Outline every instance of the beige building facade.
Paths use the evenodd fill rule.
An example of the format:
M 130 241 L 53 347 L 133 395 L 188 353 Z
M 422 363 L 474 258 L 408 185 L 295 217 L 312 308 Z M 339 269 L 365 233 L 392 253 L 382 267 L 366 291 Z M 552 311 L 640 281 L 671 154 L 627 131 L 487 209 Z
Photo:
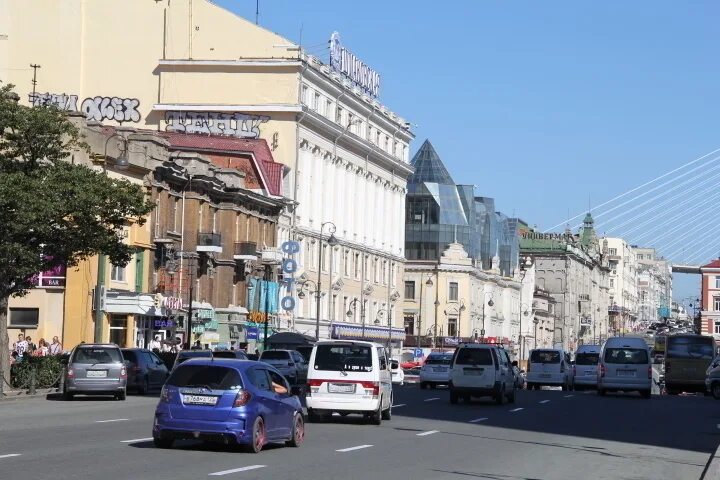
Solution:
M 404 263 L 404 218 L 406 179 L 412 170 L 409 163 L 410 124 L 377 100 L 377 90 L 364 88 L 337 69 L 305 54 L 299 46 L 206 0 L 0 0 L 0 81 L 15 84 L 23 102 L 30 104 L 50 103 L 69 111 L 81 112 L 90 121 L 163 131 L 266 139 L 276 161 L 284 164 L 281 196 L 292 199 L 294 205 L 281 214 L 277 246 L 290 239 L 300 241 L 298 277 L 308 279 L 305 297 L 280 319 L 300 333 L 313 334 L 319 319 L 322 338 L 330 335 L 335 322 L 375 324 L 379 313 L 385 311 L 383 324 L 397 316 L 394 304 Z M 326 242 L 332 228 L 339 244 L 331 256 Z M 358 316 L 346 316 L 350 306 L 363 305 Z M 333 48 L 347 55 L 334 34 Z M 318 298 L 321 302 L 320 319 L 315 318 Z M 320 264 L 320 295 L 315 285 Z

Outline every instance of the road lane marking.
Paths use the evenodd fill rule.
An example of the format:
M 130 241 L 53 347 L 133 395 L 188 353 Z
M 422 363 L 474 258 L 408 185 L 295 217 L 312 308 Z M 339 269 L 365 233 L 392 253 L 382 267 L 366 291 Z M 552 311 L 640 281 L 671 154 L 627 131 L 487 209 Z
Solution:
M 428 431 L 416 434 L 418 436 L 426 436 L 440 432 L 436 430 L 430 430 L 432 431 Z
M 0 459 L 21 456 L 21 454 L 3 454 L 5 455 L 0 455 Z
M 478 423 L 488 419 L 487 417 L 482 417 L 480 418 L 474 419 L 469 421 L 469 423 Z
M 511 412 L 516 412 L 520 411 L 524 409 L 523 407 L 518 407 L 520 408 L 516 408 L 509 411 Z
M 95 423 L 107 423 L 116 422 L 127 421 L 130 419 L 124 418 L 120 419 L 113 419 L 96 421 Z
M 254 470 L 267 467 L 264 465 L 252 465 L 244 467 L 222 471 L 216 472 L 208 474 L 210 476 L 221 476 L 233 473 Z
M 341 449 L 336 450 L 336 452 L 347 452 L 368 448 L 373 447 L 373 445 L 360 445 L 358 446 Z
M 441 399 L 438 397 L 434 397 L 432 398 L 426 399 L 423 401 L 428 402 L 439 400 Z
M 399 404 L 395 405 L 392 405 L 393 408 L 396 408 L 406 406 L 406 404 Z
M 142 438 L 127 440 L 121 441 L 121 443 L 136 443 L 150 441 L 154 439 L 151 437 L 147 438 Z
M 571 394 L 572 395 L 565 395 L 564 398 L 570 398 L 575 396 Z
M 538 403 L 543 404 L 550 402 L 550 400 L 543 400 Z

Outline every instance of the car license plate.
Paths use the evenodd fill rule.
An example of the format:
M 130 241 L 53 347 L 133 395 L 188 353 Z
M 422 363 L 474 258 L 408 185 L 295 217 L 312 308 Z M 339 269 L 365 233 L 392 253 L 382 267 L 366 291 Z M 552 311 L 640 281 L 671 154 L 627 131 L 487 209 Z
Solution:
M 617 372 L 618 376 L 625 377 L 634 377 L 635 375 L 635 371 L 631 370 L 617 370 Z
M 183 404 L 200 405 L 209 405 L 213 406 L 217 404 L 218 398 L 217 396 L 193 395 L 183 395 Z
M 345 384 L 331 383 L 328 387 L 328 392 L 333 393 L 355 393 L 356 389 L 356 384 Z
M 445 372 L 446 370 L 446 368 L 444 367 L 434 367 L 433 370 L 435 372 Z
M 551 374 L 539 374 L 540 378 L 551 378 Z
M 478 376 L 482 375 L 482 374 L 484 370 L 482 369 L 464 369 L 464 373 L 465 375 Z
M 107 370 L 88 370 L 86 373 L 86 377 L 89 378 L 106 378 L 107 376 Z

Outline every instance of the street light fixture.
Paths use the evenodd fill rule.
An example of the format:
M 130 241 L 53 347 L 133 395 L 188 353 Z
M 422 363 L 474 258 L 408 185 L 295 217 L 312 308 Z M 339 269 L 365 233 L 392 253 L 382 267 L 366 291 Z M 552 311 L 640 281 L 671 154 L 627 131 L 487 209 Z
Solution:
M 492 292 L 484 292 L 483 298 L 482 319 L 481 339 L 484 341 L 486 331 L 485 328 L 485 306 L 487 302 L 488 307 L 489 306 L 493 308 L 494 304 L 492 297 Z M 486 302 L 486 299 L 489 294 L 490 296 L 490 300 Z
M 328 221 L 321 224 L 320 232 L 319 245 L 318 266 L 316 299 L 317 297 L 316 308 L 316 321 L 315 336 L 316 340 L 319 340 L 321 305 L 322 274 L 323 250 L 323 230 L 327 225 L 330 235 L 327 241 L 330 248 L 330 254 L 332 257 L 332 250 L 339 242 L 335 237 L 336 225 L 332 222 Z M 332 278 L 332 272 L 330 272 L 330 278 Z M 332 290 L 332 285 L 330 287 Z
M 421 272 L 420 281 L 420 293 L 419 306 L 418 321 L 416 341 L 416 347 L 421 349 L 422 320 L 422 316 L 423 298 L 424 300 L 423 291 L 423 285 L 425 285 L 429 288 L 433 286 L 434 284 L 431 277 L 433 273 L 429 273 L 428 276 L 427 281 L 424 282 L 423 280 L 425 273 Z

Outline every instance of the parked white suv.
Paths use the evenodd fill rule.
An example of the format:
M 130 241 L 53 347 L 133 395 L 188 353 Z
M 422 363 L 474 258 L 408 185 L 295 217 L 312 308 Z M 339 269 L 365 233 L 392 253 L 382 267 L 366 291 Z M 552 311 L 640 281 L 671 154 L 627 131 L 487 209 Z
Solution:
M 456 350 L 451 362 L 450 385 L 450 403 L 456 404 L 461 397 L 466 403 L 473 397 L 491 396 L 499 404 L 503 404 L 506 400 L 514 404 L 516 391 L 516 382 L 513 365 L 507 353 L 502 347 L 489 344 L 460 344 Z

